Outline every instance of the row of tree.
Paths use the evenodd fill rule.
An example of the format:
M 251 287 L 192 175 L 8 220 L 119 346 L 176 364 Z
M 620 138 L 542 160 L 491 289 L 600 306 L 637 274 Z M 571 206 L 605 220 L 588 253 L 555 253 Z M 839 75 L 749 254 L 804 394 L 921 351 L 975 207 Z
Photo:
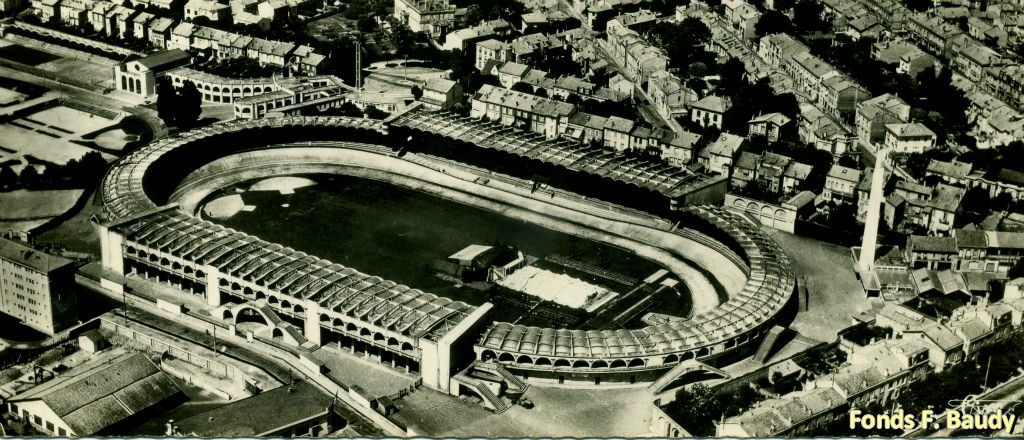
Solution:
M 6 191 L 18 189 L 29 189 L 34 190 L 80 188 L 90 187 L 102 176 L 106 169 L 107 163 L 99 152 L 90 151 L 78 159 L 72 159 L 63 165 L 55 164 L 47 164 L 41 174 L 34 165 L 26 165 L 19 174 L 9 165 L 0 166 L 0 190 Z

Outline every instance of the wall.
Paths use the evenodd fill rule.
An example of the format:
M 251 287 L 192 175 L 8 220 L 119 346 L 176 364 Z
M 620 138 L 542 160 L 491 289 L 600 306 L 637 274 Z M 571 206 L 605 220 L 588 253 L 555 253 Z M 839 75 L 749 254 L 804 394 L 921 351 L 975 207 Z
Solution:
M 797 217 L 797 209 L 791 205 L 784 203 L 780 205 L 766 203 L 758 200 L 729 193 L 725 197 L 725 207 L 732 212 L 742 215 L 746 214 L 750 217 L 758 220 L 760 224 L 794 234 Z

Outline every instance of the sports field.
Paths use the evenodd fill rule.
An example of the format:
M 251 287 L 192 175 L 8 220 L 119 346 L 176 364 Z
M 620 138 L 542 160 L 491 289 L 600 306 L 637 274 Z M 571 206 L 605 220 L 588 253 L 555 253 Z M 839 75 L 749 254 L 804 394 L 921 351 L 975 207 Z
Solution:
M 275 191 L 249 191 L 241 194 L 245 204 L 256 208 L 250 211 L 242 211 L 229 218 L 213 220 L 226 226 L 387 279 L 429 292 L 474 304 L 493 300 L 488 292 L 459 285 L 436 276 L 430 267 L 435 260 L 445 258 L 471 244 L 506 244 L 515 246 L 528 255 L 541 259 L 555 254 L 562 263 L 567 258 L 588 268 L 598 268 L 641 281 L 661 267 L 619 248 L 582 239 L 490 212 L 376 181 L 344 176 L 314 176 L 317 185 L 297 189 L 292 195 Z M 569 274 L 623 293 L 630 287 L 544 260 L 541 265 L 547 269 Z M 498 310 L 494 319 L 516 319 L 516 311 Z M 231 188 L 212 196 L 210 200 L 235 190 Z M 248 189 L 252 182 L 241 185 Z

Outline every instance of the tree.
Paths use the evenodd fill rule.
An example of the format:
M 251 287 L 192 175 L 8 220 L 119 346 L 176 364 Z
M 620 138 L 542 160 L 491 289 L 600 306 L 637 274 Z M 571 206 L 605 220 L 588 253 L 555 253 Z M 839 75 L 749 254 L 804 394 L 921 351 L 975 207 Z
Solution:
M 521 82 L 517 82 L 511 86 L 511 90 L 526 93 L 533 94 L 533 87 L 527 83 Z
M 423 95 L 423 90 L 420 86 L 414 85 L 411 89 L 411 94 L 413 95 L 414 99 L 419 100 Z
M 931 0 L 905 0 L 905 6 L 909 9 L 915 12 L 924 12 L 931 8 L 935 3 Z
M 31 187 L 38 184 L 40 180 L 40 176 L 34 165 L 26 165 L 22 171 L 19 176 L 19 180 L 21 184 L 25 187 Z
M 805 33 L 819 32 L 828 30 L 829 24 L 822 19 L 823 5 L 819 1 L 813 0 L 802 0 L 797 2 L 794 8 L 794 15 L 793 24 L 798 32 Z
M 13 170 L 10 166 L 3 165 L 5 166 L 0 167 L 0 188 L 4 189 L 12 187 L 18 183 L 18 176 Z
M 794 33 L 793 25 L 790 19 L 785 15 L 777 11 L 768 11 L 763 14 L 755 25 L 755 33 L 758 38 L 768 35 L 778 33 Z
M 746 71 L 744 63 L 735 57 L 731 57 L 726 62 L 721 65 L 719 73 L 721 79 L 718 87 L 727 93 L 737 90 L 746 82 L 744 78 Z
M 545 89 L 541 88 L 536 91 L 536 95 L 544 98 L 548 98 L 549 96 L 547 89 Z
M 197 123 L 202 112 L 202 97 L 195 84 L 190 81 L 186 81 L 179 92 L 177 103 L 178 109 L 176 123 L 177 127 L 192 127 Z
M 157 86 L 157 99 L 156 104 L 158 117 L 164 121 L 168 125 L 174 125 L 177 118 L 177 92 L 172 83 L 170 77 L 166 76 L 162 76 L 158 81 Z
M 379 109 L 374 106 L 370 105 L 365 110 L 365 114 L 367 118 L 381 120 L 387 118 L 388 115 L 389 114 Z
M 374 31 L 377 27 L 377 21 L 373 17 L 367 16 L 363 16 L 358 19 L 357 24 L 357 28 L 360 32 L 365 33 L 370 33 Z

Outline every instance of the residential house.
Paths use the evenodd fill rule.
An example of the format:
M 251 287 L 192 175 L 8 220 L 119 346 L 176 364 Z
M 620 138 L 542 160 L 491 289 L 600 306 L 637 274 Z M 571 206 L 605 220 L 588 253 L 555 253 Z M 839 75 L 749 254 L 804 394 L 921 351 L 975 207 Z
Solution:
M 785 128 L 790 126 L 792 119 L 780 113 L 770 113 L 758 116 L 752 119 L 748 123 L 748 131 L 749 135 L 757 135 L 764 136 L 770 142 L 774 142 L 780 139 L 780 136 L 783 132 Z
M 489 85 L 484 85 L 473 98 L 471 108 L 471 116 L 477 118 L 486 117 L 505 125 L 518 127 L 544 135 L 548 139 L 554 139 L 566 132 L 569 118 L 576 110 L 574 105 L 559 101 Z
M 855 120 L 858 140 L 863 144 L 879 146 L 884 145 L 886 138 L 886 126 L 890 124 L 908 123 L 910 116 L 910 105 L 895 95 L 889 94 L 884 94 L 879 96 L 869 99 L 858 104 Z
M 861 171 L 835 164 L 831 168 L 825 180 L 824 191 L 822 195 L 825 200 L 831 201 L 837 203 L 854 203 L 856 194 L 856 187 L 860 181 Z
M 708 169 L 728 177 L 733 164 L 733 160 L 745 138 L 728 133 L 721 133 L 718 138 L 699 152 L 698 157 L 699 162 Z
M 731 100 L 726 97 L 721 97 L 712 95 L 704 98 L 696 102 L 691 106 L 690 113 L 691 121 L 695 122 L 703 127 L 712 126 L 721 129 L 722 127 L 724 115 L 731 106 Z
M 886 124 L 885 127 L 886 132 L 884 144 L 891 152 L 908 154 L 913 153 L 922 153 L 936 147 L 936 134 L 923 124 L 914 122 L 916 123 L 902 123 Z

